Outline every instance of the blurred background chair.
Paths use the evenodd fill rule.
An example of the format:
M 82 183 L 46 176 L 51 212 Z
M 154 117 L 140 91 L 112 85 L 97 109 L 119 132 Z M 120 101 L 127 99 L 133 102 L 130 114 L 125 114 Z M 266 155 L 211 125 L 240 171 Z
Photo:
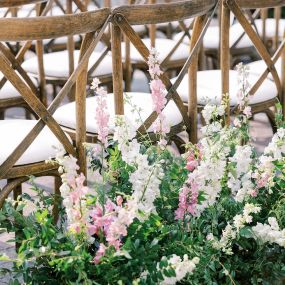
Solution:
M 136 25 L 155 25 L 160 23 L 176 21 L 193 18 L 198 14 L 203 16 L 197 18 L 200 23 L 206 23 L 207 19 L 213 16 L 216 5 L 216 0 L 210 0 L 204 1 L 202 6 L 200 1 L 196 0 L 192 1 L 182 1 L 165 4 L 129 5 L 121 6 L 112 10 L 112 33 L 113 71 L 113 85 L 114 93 L 109 93 L 107 97 L 108 106 L 111 113 L 110 121 L 114 123 L 114 118 L 115 114 L 125 114 L 138 130 L 138 137 L 147 133 L 155 142 L 157 138 L 153 132 L 153 123 L 157 117 L 157 113 L 152 111 L 153 108 L 151 94 L 144 92 L 124 92 L 123 75 L 123 65 L 122 60 L 124 51 L 121 45 L 122 39 L 128 38 L 141 59 L 140 64 L 146 72 L 148 68 L 147 62 L 151 45 L 139 36 L 132 27 Z M 184 63 L 180 67 L 181 69 L 179 79 L 172 85 L 165 72 L 160 78 L 166 86 L 168 93 L 166 96 L 168 102 L 163 111 L 166 121 L 170 128 L 169 142 L 174 141 L 180 148 L 185 142 L 179 138 L 178 134 L 184 130 L 184 125 L 190 134 L 195 125 L 190 123 L 188 112 L 176 90 L 180 83 L 180 81 L 187 72 L 190 65 L 193 59 L 197 54 L 198 46 L 190 54 L 190 47 L 185 45 L 187 52 L 184 59 Z M 74 116 L 75 104 L 69 103 L 59 108 L 55 114 L 57 120 L 71 135 L 76 126 L 76 121 Z M 87 111 L 86 109 L 87 134 L 89 142 L 96 142 L 97 138 L 97 128 L 95 119 L 96 105 L 96 101 L 95 97 L 91 97 L 86 100 Z M 196 36 L 203 36 L 201 31 L 196 29 Z M 134 105 L 136 110 L 140 109 L 140 116 L 137 111 L 132 112 Z M 167 71 L 166 65 L 162 65 L 163 71 Z M 156 48 L 160 53 L 160 48 L 157 44 Z M 110 130 L 113 131 L 113 124 Z M 209 26 L 210 20 L 207 23 Z

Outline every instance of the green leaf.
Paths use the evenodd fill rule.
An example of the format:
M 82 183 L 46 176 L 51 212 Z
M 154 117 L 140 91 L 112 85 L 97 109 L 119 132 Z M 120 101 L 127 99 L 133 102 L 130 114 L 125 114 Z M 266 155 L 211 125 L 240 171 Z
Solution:
M 245 226 L 247 227 L 243 227 L 240 231 L 239 233 L 241 237 L 248 238 L 253 238 L 254 236 L 253 231 L 252 233 L 251 227 Z

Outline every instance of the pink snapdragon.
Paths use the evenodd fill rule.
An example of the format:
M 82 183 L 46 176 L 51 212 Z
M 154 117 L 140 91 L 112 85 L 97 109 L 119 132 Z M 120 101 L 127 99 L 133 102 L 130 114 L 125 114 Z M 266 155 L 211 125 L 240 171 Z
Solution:
M 94 263 L 99 263 L 102 256 L 104 256 L 106 249 L 112 246 L 118 251 L 122 244 L 122 238 L 127 235 L 127 230 L 129 226 L 133 221 L 136 215 L 136 211 L 131 207 L 131 203 L 126 203 L 126 205 L 123 205 L 123 198 L 119 195 L 116 200 L 117 200 L 117 205 L 108 199 L 105 204 L 104 207 L 97 203 L 94 209 L 90 212 L 91 222 L 89 226 L 89 232 L 94 234 L 101 235 L 106 239 L 107 245 L 101 243 L 99 248 L 94 259 Z
M 179 194 L 179 203 L 178 208 L 175 212 L 175 218 L 178 220 L 184 220 L 188 213 L 194 216 L 196 215 L 196 207 L 198 203 L 198 184 L 190 177 L 187 182 L 183 187 Z
M 195 170 L 199 164 L 199 162 L 202 158 L 202 149 L 200 145 L 196 145 L 191 149 L 190 150 L 187 158 L 186 169 L 191 172 Z
M 107 101 L 106 96 L 107 98 L 107 92 L 101 87 L 99 87 L 100 81 L 96 78 L 94 78 L 91 87 L 95 92 L 97 94 L 96 99 L 97 106 L 96 107 L 96 113 L 95 118 L 98 128 L 98 138 L 104 146 L 106 146 L 108 141 L 107 139 L 109 130 L 108 125 L 110 116 L 108 110 Z
M 150 54 L 148 60 L 149 69 L 149 73 L 151 77 L 150 86 L 153 104 L 153 110 L 158 113 L 158 117 L 153 126 L 155 133 L 160 133 L 162 137 L 159 145 L 166 145 L 166 141 L 163 137 L 168 133 L 170 129 L 167 124 L 165 115 L 162 112 L 165 107 L 167 102 L 166 97 L 167 92 L 165 86 L 159 77 L 163 73 L 160 68 L 160 63 L 158 58 L 158 54 L 155 48 L 150 49 Z

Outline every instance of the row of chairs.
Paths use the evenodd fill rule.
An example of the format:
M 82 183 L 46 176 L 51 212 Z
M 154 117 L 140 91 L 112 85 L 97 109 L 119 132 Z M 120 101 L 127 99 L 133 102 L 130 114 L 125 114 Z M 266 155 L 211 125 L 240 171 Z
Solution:
M 231 40 L 232 16 L 236 19 L 262 60 L 250 64 L 259 66 L 250 76 L 253 113 L 266 112 L 273 123 L 272 107 L 279 100 L 283 102 L 284 75 L 281 71 L 283 65 L 284 42 L 283 37 L 275 39 L 273 48 L 256 31 L 254 18 L 265 9 L 274 8 L 279 15 L 275 20 L 280 18 L 281 7 L 285 5 L 285 0 L 212 0 L 170 1 L 160 4 L 131 4 L 112 8 L 110 3 L 104 3 L 106 7 L 88 11 L 89 1 L 68 1 L 66 15 L 48 16 L 54 4 L 54 0 L 18 0 L 12 1 L 0 0 L 0 8 L 5 7 L 11 12 L 18 5 L 36 3 L 36 17 L 27 17 L 23 18 L 4 16 L 0 19 L 0 79 L 0 111 L 10 106 L 23 106 L 37 118 L 32 120 L 12 120 L 2 117 L 0 121 L 0 179 L 8 179 L 8 183 L 0 192 L 0 207 L 13 189 L 20 193 L 19 185 L 28 179 L 28 175 L 41 176 L 58 176 L 56 167 L 45 163 L 45 160 L 55 155 L 54 146 L 62 145 L 67 153 L 79 158 L 80 170 L 85 172 L 86 167 L 83 143 L 87 141 L 96 142 L 97 128 L 95 118 L 96 102 L 95 97 L 86 97 L 86 87 L 94 75 L 98 77 L 114 91 L 108 94 L 108 105 L 113 117 L 116 114 L 126 114 L 137 126 L 139 135 L 148 131 L 153 138 L 152 125 L 158 115 L 152 111 L 151 93 L 128 92 L 134 68 L 146 71 L 150 45 L 155 46 L 162 55 L 162 67 L 165 72 L 161 78 L 167 88 L 167 105 L 163 111 L 171 128 L 170 139 L 180 146 L 184 143 L 179 136 L 185 126 L 192 142 L 197 142 L 197 121 L 199 109 L 205 104 L 204 98 L 208 98 L 213 102 L 219 102 L 223 94 L 229 93 L 231 103 L 228 112 L 228 119 L 235 108 L 237 88 L 236 71 L 232 70 L 232 47 Z M 199 61 L 207 33 L 212 29 L 211 22 L 215 16 L 219 14 L 221 40 L 219 41 L 220 51 L 220 69 L 212 70 L 198 70 Z M 163 22 L 168 28 L 170 23 L 177 23 L 184 30 L 177 41 L 172 39 L 156 39 L 159 29 L 164 30 Z M 142 109 L 141 116 L 144 122 L 144 127 L 136 122 L 130 106 L 123 103 L 127 92 L 130 101 Z M 44 52 L 47 43 L 67 44 L 67 50 Z M 45 93 L 47 83 L 51 83 L 55 86 L 52 101 L 47 100 Z M 148 26 L 151 34 L 149 39 L 143 38 L 142 29 L 138 28 Z M 29 50 L 35 50 L 38 56 L 25 60 L 24 55 Z M 47 71 L 60 72 L 63 65 L 67 66 L 64 74 L 54 74 Z M 80 50 L 74 51 L 76 39 L 80 42 Z M 75 101 L 63 104 L 66 97 Z M 178 76 L 171 77 L 173 70 L 178 72 Z M 71 9 L 73 2 L 77 7 L 75 12 Z M 63 7 L 61 1 L 56 1 L 58 6 Z M 100 65 L 105 72 L 99 73 Z M 279 30 L 283 29 L 281 25 L 276 25 Z M 63 37 L 67 37 L 66 43 L 62 41 Z M 94 1 L 92 5 L 102 5 Z M 18 47 L 13 43 L 22 43 Z M 66 61 L 64 54 L 69 56 Z M 164 50 L 168 50 L 165 56 Z

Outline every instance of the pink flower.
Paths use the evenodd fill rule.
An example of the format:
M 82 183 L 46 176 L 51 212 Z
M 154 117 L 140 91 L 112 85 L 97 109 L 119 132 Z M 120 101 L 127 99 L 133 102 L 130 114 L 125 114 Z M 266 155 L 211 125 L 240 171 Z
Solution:
M 90 224 L 87 225 L 88 234 L 91 236 L 93 236 L 93 235 L 98 233 L 98 227 L 94 225 Z
M 251 108 L 252 107 L 248 106 L 244 108 L 243 113 L 245 115 L 248 117 L 249 117 L 253 114 L 251 112 Z
M 190 177 L 187 182 L 188 185 L 184 185 L 179 195 L 179 203 L 178 208 L 175 212 L 175 218 L 178 220 L 183 220 L 187 214 L 191 214 L 193 216 L 197 215 L 196 214 L 196 207 L 198 203 L 198 183 L 194 182 Z
M 95 264 L 99 264 L 100 263 L 100 259 L 104 256 L 107 248 L 103 243 L 100 243 L 100 245 L 98 251 L 96 253 L 95 257 L 93 261 Z
M 110 116 L 108 112 L 107 99 L 106 101 L 107 92 L 101 87 L 97 87 L 100 82 L 99 80 L 94 79 L 92 85 L 91 89 L 94 89 L 95 93 L 97 94 L 96 99 L 97 106 L 96 107 L 96 112 L 95 119 L 97 124 L 98 130 L 98 138 L 101 142 L 102 144 L 106 146 L 107 144 L 107 139 L 109 128 L 108 130 L 108 125 Z
M 120 196 L 117 196 L 116 201 L 118 206 L 122 206 L 123 200 L 122 196 L 118 195 Z
M 187 170 L 192 172 L 198 165 L 199 164 L 197 160 L 189 160 L 191 161 L 187 161 L 186 168 Z

